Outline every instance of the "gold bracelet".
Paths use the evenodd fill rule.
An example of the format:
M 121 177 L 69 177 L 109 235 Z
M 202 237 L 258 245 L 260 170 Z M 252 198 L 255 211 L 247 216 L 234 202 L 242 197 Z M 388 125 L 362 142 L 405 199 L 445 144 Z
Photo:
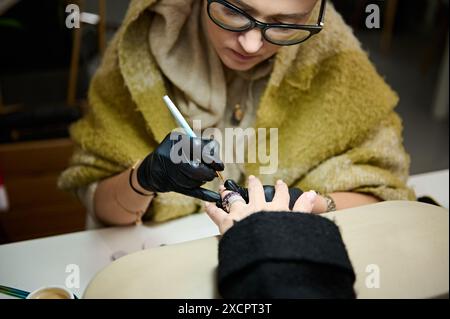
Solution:
M 135 225 L 141 225 L 142 223 L 142 218 L 145 213 L 145 210 L 141 210 L 133 211 L 128 209 L 118 200 L 117 191 L 117 182 L 116 184 L 113 193 L 114 200 L 115 200 L 119 207 L 128 213 L 133 215 L 136 216 Z
M 136 216 L 135 225 L 141 225 L 142 223 L 142 217 L 145 212 L 144 210 L 133 211 L 129 210 L 122 205 L 118 199 L 117 196 L 116 192 L 114 192 L 114 198 L 119 207 L 128 213 L 129 213 Z
M 129 174 L 129 184 L 133 191 L 138 194 L 142 196 L 143 196 L 147 197 L 155 195 L 153 193 L 149 194 L 146 194 L 138 190 L 133 184 L 132 180 L 133 174 L 136 169 L 136 168 L 140 163 L 141 162 L 140 160 L 136 162 L 135 163 L 132 167 Z

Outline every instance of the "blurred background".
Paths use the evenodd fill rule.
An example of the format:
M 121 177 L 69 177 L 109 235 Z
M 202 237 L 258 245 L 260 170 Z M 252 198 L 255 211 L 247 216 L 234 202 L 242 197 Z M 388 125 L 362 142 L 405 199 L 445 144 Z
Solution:
M 85 226 L 85 210 L 72 195 L 56 189 L 56 178 L 67 165 L 73 147 L 68 135 L 68 126 L 82 116 L 87 107 L 86 97 L 89 84 L 108 42 L 120 25 L 129 4 L 129 0 L 93 0 L 75 1 L 53 0 L 0 0 L 0 244 L 5 243 L 83 230 Z M 352 28 L 379 71 L 402 98 L 397 109 L 403 120 L 405 146 L 411 157 L 411 175 L 449 168 L 448 75 L 448 0 L 390 0 L 382 1 L 348 0 L 343 1 L 333 0 L 334 5 Z M 68 29 L 65 24 L 67 15 L 66 6 L 70 4 L 78 4 L 83 12 L 80 29 Z M 369 30 L 366 25 L 366 7 L 370 4 L 379 5 L 381 15 L 381 28 Z

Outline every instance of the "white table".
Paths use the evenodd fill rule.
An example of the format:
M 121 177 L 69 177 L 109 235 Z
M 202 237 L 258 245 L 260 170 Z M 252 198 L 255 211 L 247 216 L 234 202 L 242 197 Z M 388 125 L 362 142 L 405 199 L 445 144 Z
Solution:
M 134 252 L 142 249 L 194 240 L 213 236 L 218 234 L 218 230 L 205 214 L 198 214 L 157 225 L 146 225 L 135 227 L 110 228 L 82 232 L 22 242 L 0 246 L 0 284 L 30 291 L 46 285 L 65 285 L 66 279 L 70 274 L 66 272 L 66 266 L 73 264 L 78 265 L 80 272 L 80 287 L 72 290 L 78 296 L 82 296 L 85 289 L 90 281 L 96 273 L 111 263 L 113 254 Z M 418 196 L 430 195 L 448 209 L 449 205 L 449 170 L 442 171 L 412 176 L 408 184 L 414 188 Z M 0 298 L 11 298 L 1 294 Z

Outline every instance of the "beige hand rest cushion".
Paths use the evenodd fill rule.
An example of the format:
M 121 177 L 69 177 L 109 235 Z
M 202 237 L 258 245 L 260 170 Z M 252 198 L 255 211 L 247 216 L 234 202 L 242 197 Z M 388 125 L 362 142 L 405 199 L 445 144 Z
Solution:
M 446 209 L 416 202 L 392 201 L 322 215 L 334 220 L 340 229 L 357 277 L 355 288 L 358 298 L 428 298 L 448 296 L 449 276 L 449 215 Z M 217 252 L 218 238 L 214 237 L 195 241 L 143 251 L 121 258 L 104 269 L 93 279 L 85 292 L 84 298 L 217 298 L 216 284 Z

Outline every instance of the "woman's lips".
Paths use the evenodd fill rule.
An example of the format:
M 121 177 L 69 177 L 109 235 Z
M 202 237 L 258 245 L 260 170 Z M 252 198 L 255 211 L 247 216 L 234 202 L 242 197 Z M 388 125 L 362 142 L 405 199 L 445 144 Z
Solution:
M 232 53 L 236 60 L 244 62 L 247 61 L 249 61 L 257 57 L 258 56 L 249 56 L 243 55 L 239 53 L 232 49 L 230 49 L 231 53 Z

